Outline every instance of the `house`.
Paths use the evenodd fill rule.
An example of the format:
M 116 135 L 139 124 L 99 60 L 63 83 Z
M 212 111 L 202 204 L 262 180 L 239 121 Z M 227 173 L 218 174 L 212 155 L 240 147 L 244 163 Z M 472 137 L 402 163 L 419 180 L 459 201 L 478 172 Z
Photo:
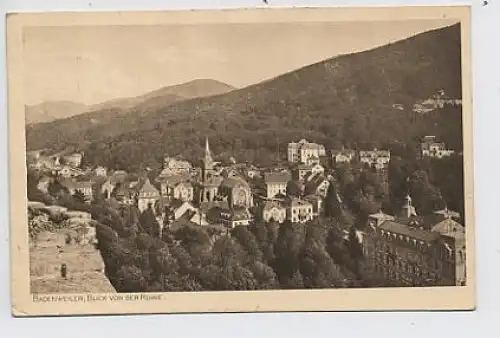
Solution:
M 200 210 L 192 205 L 190 202 L 177 200 L 172 200 L 170 204 L 165 207 L 169 208 L 172 213 L 172 217 L 175 221 L 183 217 L 187 217 L 189 214 L 189 220 L 199 225 L 207 225 L 206 218 L 202 215 Z M 161 213 L 159 210 L 157 213 Z
M 286 208 L 279 203 L 272 201 L 266 201 L 262 209 L 262 217 L 265 222 L 268 222 L 275 221 L 279 223 L 283 223 L 286 219 Z
M 194 200 L 194 188 L 191 182 L 190 183 L 190 178 L 184 175 L 172 175 L 165 177 L 166 176 L 161 177 L 160 185 L 161 195 L 166 196 L 184 201 L 188 201 L 190 202 Z
M 288 162 L 297 163 L 301 163 L 309 165 L 312 165 L 319 162 L 321 157 L 326 155 L 326 151 L 324 146 L 320 144 L 312 143 L 304 139 L 303 139 L 298 142 L 292 142 L 288 144 L 288 148 L 287 155 Z
M 78 181 L 71 179 L 61 179 L 60 181 L 61 185 L 65 187 L 68 190 L 69 194 L 74 195 L 78 191 L 82 193 L 87 201 L 88 201 L 92 200 L 93 194 L 92 186 L 92 182 L 90 181 Z
M 446 146 L 444 142 L 437 142 L 436 137 L 434 136 L 425 136 L 422 141 L 421 146 L 421 155 L 424 157 L 429 157 L 440 158 L 452 156 L 455 152 L 452 150 L 446 149 Z
M 362 150 L 359 152 L 360 162 L 371 167 L 375 167 L 377 169 L 382 169 L 387 167 L 390 161 L 390 150 L 380 150 L 374 149 L 372 150 Z
M 233 228 L 237 226 L 248 226 L 252 220 L 252 217 L 248 210 L 244 208 L 217 208 L 212 211 L 211 219 L 224 225 L 229 228 Z
M 113 193 L 114 197 L 119 203 L 127 205 L 132 205 L 136 204 L 137 200 L 137 191 L 125 185 L 120 185 L 115 188 Z
M 313 219 L 313 206 L 310 202 L 296 198 L 291 198 L 287 204 L 287 218 L 290 222 L 295 223 L 305 223 Z
M 354 150 L 346 149 L 343 148 L 339 150 L 332 150 L 331 153 L 332 157 L 332 161 L 334 165 L 348 164 L 352 162 L 355 159 L 356 153 Z
M 286 188 L 289 181 L 291 181 L 291 175 L 286 172 L 269 172 L 264 174 L 264 180 L 266 187 L 266 198 L 272 198 L 278 195 L 286 195 Z
M 106 168 L 101 166 L 97 166 L 94 170 L 94 174 L 97 176 L 107 176 L 107 170 Z
M 137 201 L 139 210 L 142 212 L 147 209 L 149 205 L 154 206 L 157 201 L 158 201 L 160 197 L 160 193 L 158 189 L 152 185 L 148 177 L 141 185 L 139 189 L 138 188 Z
M 163 165 L 163 169 L 160 175 L 161 176 L 165 176 L 185 174 L 189 174 L 192 170 L 193 169 L 192 165 L 188 161 L 182 160 L 167 156 L 164 157 Z

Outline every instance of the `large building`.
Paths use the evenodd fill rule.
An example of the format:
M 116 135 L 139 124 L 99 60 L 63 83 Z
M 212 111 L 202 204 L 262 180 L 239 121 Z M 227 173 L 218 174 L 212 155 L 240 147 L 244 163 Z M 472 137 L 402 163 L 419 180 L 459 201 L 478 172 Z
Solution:
M 287 155 L 288 161 L 294 163 L 302 163 L 308 165 L 313 165 L 320 162 L 320 157 L 324 156 L 326 155 L 326 151 L 324 146 L 320 144 L 312 143 L 304 139 L 303 139 L 298 142 L 293 142 L 288 144 L 288 148 Z
M 278 195 L 286 196 L 286 191 L 287 185 L 291 180 L 291 175 L 287 172 L 270 172 L 264 174 L 264 180 L 266 187 L 266 198 L 273 198 Z
M 463 285 L 465 281 L 465 235 L 462 226 L 448 218 L 430 226 L 422 218 L 417 216 L 408 195 L 399 218 L 381 212 L 369 216 L 368 227 L 362 238 L 362 243 L 365 260 L 365 271 L 372 280 L 383 281 L 383 285 L 394 286 L 423 286 L 446 285 Z
M 377 169 L 383 169 L 387 167 L 390 161 L 391 155 L 389 150 L 382 150 L 375 149 L 371 150 L 361 150 L 359 153 L 359 158 L 361 163 Z

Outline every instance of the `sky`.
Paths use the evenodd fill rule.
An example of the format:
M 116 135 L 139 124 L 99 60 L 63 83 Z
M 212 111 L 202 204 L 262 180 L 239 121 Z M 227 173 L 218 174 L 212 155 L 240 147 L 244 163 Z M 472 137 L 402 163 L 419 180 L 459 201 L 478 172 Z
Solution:
M 343 22 L 228 24 L 129 26 L 26 27 L 24 31 L 24 47 L 25 95 L 27 104 L 36 104 L 45 101 L 70 101 L 88 104 L 94 104 L 117 98 L 137 96 L 164 86 L 173 85 L 197 79 L 213 79 L 239 88 L 250 85 L 334 56 L 371 49 L 427 31 L 453 24 L 453 22 L 442 20 L 424 21 L 420 19 L 389 22 Z

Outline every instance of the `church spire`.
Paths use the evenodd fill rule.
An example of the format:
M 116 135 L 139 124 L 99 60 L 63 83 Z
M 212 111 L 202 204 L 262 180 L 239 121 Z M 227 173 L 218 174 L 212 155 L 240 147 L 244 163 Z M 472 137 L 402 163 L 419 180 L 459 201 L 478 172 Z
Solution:
M 206 138 L 205 147 L 205 166 L 210 165 L 214 162 L 213 161 L 209 145 L 208 138 Z

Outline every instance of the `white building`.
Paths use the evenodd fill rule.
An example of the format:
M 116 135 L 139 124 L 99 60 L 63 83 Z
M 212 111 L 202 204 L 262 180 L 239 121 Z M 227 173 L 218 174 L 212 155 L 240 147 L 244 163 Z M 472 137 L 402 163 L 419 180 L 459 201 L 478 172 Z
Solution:
M 429 157 L 440 158 L 452 156 L 455 153 L 454 150 L 446 149 L 445 143 L 441 142 L 437 142 L 436 137 L 434 136 L 425 136 L 421 144 L 421 152 L 423 157 Z
M 287 158 L 289 162 L 297 163 L 302 163 L 308 165 L 313 165 L 319 163 L 320 157 L 326 155 L 326 151 L 324 146 L 320 144 L 312 143 L 304 139 L 303 139 L 298 142 L 293 142 L 288 144 Z
M 390 150 L 380 150 L 374 149 L 372 150 L 362 150 L 359 152 L 360 160 L 361 164 L 366 164 L 377 169 L 382 169 L 388 166 L 390 159 Z

